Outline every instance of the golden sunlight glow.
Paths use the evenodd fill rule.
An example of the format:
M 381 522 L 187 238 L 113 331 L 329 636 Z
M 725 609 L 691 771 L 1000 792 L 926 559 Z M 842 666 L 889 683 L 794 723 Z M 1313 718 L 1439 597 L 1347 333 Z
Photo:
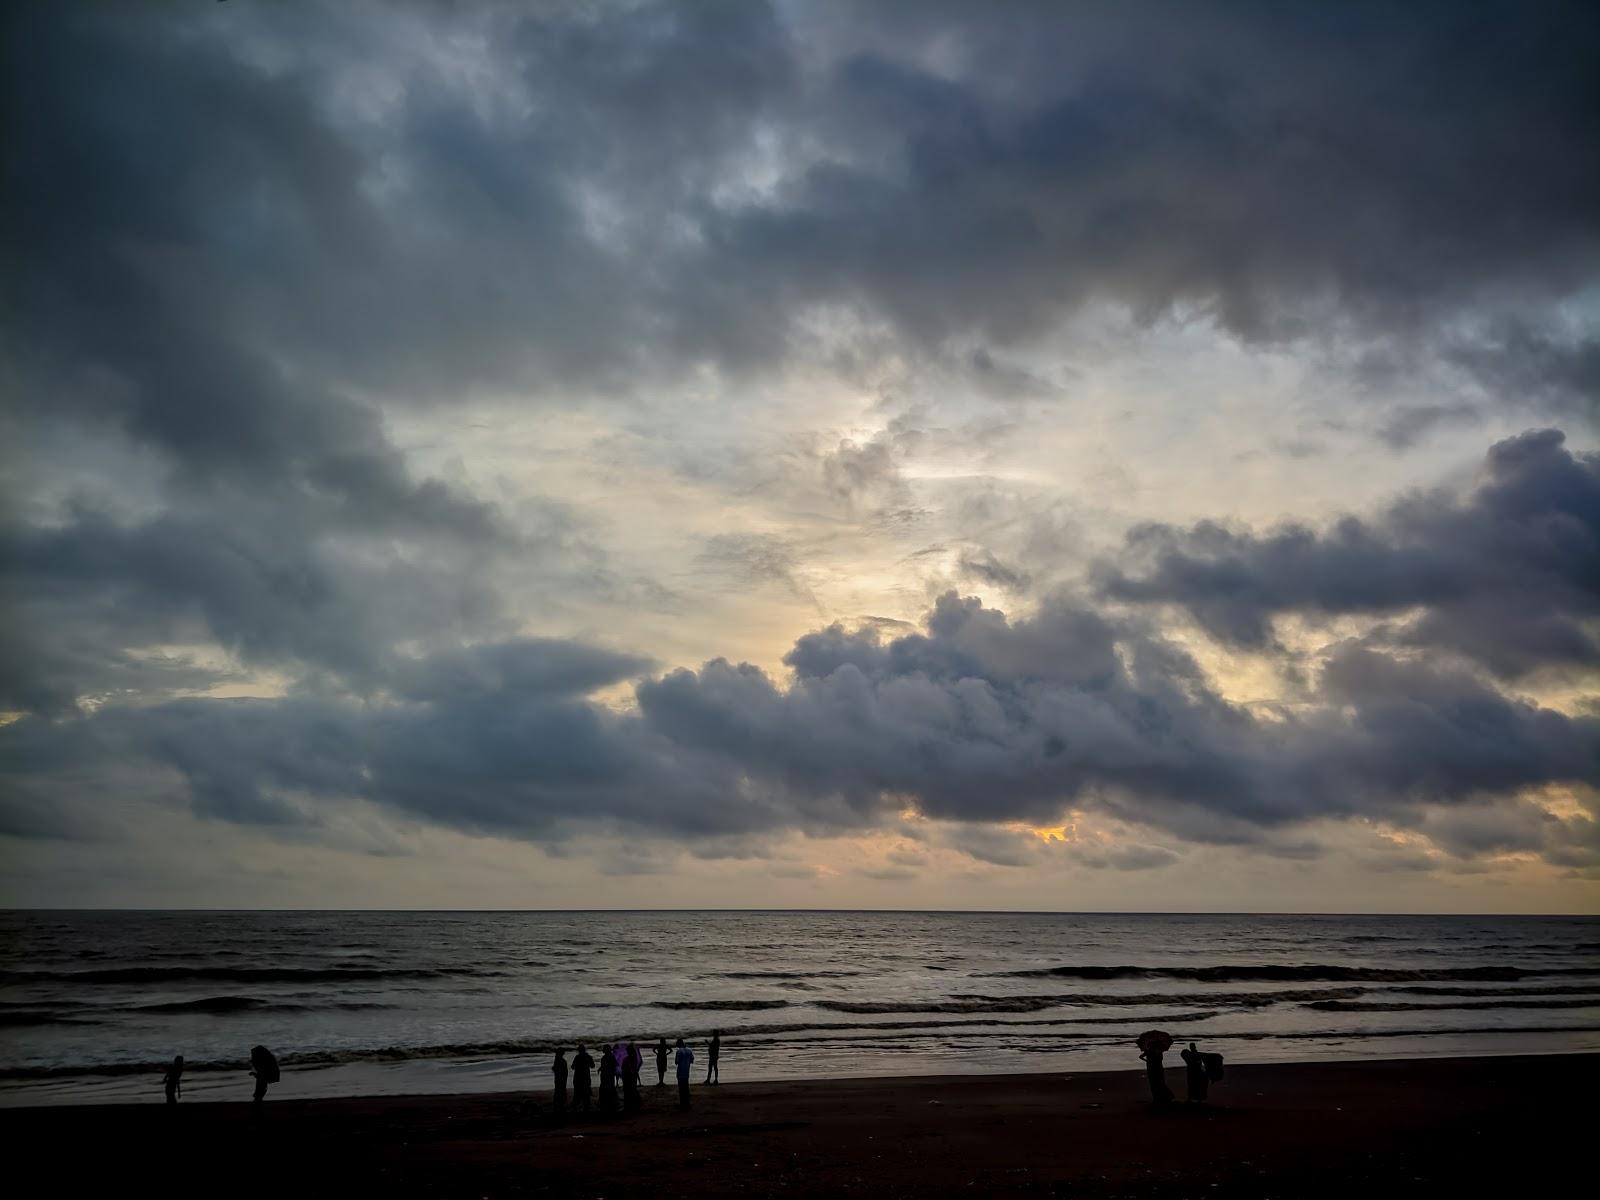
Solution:
M 1019 823 L 1009 827 L 1017 831 L 1028 834 L 1047 844 L 1054 842 L 1064 844 L 1077 840 L 1077 827 L 1076 822 L 1062 825 L 1037 827 Z

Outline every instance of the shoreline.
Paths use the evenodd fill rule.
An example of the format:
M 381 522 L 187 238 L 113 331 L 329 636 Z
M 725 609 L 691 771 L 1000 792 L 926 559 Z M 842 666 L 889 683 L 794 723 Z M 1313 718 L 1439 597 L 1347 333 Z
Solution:
M 988 1195 L 1347 1195 L 1355 1188 L 1463 1193 L 1554 1181 L 1577 1167 L 1593 1126 L 1587 1079 L 1600 1067 L 1600 1053 L 1228 1065 L 1209 1106 L 1151 1110 L 1141 1064 L 1114 1071 L 698 1083 L 688 1113 L 677 1111 L 675 1087 L 644 1083 L 645 1111 L 627 1115 L 551 1116 L 548 1091 L 268 1100 L 258 1113 L 246 1100 L 12 1108 L 2 1118 L 29 1157 L 38 1156 L 70 1194 L 123 1184 L 130 1162 L 160 1173 L 162 1190 L 175 1195 L 241 1194 L 474 1196 Z M 1168 1086 L 1183 1096 L 1183 1072 L 1175 1053 L 1168 1056 Z
M 470 1054 L 428 1055 L 375 1054 L 326 1063 L 303 1063 L 280 1053 L 285 1078 L 273 1091 L 279 1102 L 432 1097 L 500 1098 L 525 1095 L 545 1075 L 553 1044 Z M 1440 1031 L 1425 1037 L 1411 1030 L 1382 1034 L 1239 1036 L 1203 1030 L 1173 1032 L 1179 1042 L 1196 1039 L 1244 1064 L 1286 1066 L 1309 1064 L 1600 1054 L 1600 1025 L 1496 1030 L 1491 1040 L 1470 1032 Z M 887 1069 L 881 1058 L 856 1071 L 836 1057 L 823 1070 L 796 1072 L 792 1063 L 761 1059 L 759 1043 L 739 1040 L 729 1061 L 738 1080 L 787 1083 L 934 1078 L 982 1078 L 1061 1074 L 1117 1073 L 1136 1034 L 1131 1025 L 1125 1036 L 1104 1038 L 1094 1049 L 1043 1050 L 1025 1056 L 1010 1052 L 989 1061 L 911 1059 L 900 1072 Z M 164 1074 L 165 1062 L 153 1062 L 102 1073 L 66 1070 L 0 1080 L 0 1113 L 36 1108 L 137 1106 L 161 1103 L 158 1090 L 150 1083 Z M 250 1091 L 244 1060 L 225 1066 L 190 1063 L 184 1087 L 192 1103 L 229 1103 Z M 824 1040 L 815 1049 L 827 1054 L 830 1045 Z M 1014 1061 L 1032 1069 L 1018 1071 Z
M 1118 1078 L 1128 1070 L 1097 1068 L 1074 1070 L 1069 1067 L 1032 1072 L 992 1071 L 909 1071 L 905 1073 L 819 1076 L 735 1077 L 717 1086 L 730 1089 L 754 1087 L 793 1090 L 832 1086 L 894 1086 L 927 1083 L 961 1084 L 972 1081 Z M 414 1103 L 470 1101 L 518 1103 L 548 1098 L 549 1088 L 520 1088 L 354 1092 L 346 1094 L 286 1095 L 281 1080 L 269 1095 L 269 1102 L 277 1105 L 330 1106 L 396 1102 Z M 1600 1049 L 1513 1050 L 1447 1054 L 1270 1060 L 1226 1064 L 1228 1072 L 1263 1069 L 1292 1070 L 1511 1059 L 1600 1058 Z M 137 1100 L 54 1101 L 36 1104 L 0 1104 L 0 1114 L 70 1110 L 142 1110 L 162 1106 L 158 1089 L 151 1087 Z M 206 1098 L 184 1101 L 185 1107 L 224 1107 L 248 1102 L 248 1077 L 242 1067 L 229 1078 L 237 1095 L 219 1099 L 207 1092 Z M 1166 1069 L 1173 1092 L 1182 1095 L 1182 1064 L 1178 1061 L 1179 1043 L 1167 1055 Z M 530 1079 L 548 1074 L 548 1064 L 542 1058 L 526 1072 Z M 657 1086 L 647 1080 L 640 1085 L 648 1096 Z M 220 1073 L 204 1072 L 210 1083 Z M 145 1073 L 159 1076 L 159 1064 Z M 674 1085 L 669 1067 L 667 1089 Z M 320 1066 L 298 1072 L 328 1070 Z M 647 1062 L 647 1076 L 655 1069 Z M 1136 1072 L 1143 1079 L 1142 1063 Z M 703 1086 L 696 1076 L 695 1089 Z M 594 1086 L 598 1095 L 598 1074 Z

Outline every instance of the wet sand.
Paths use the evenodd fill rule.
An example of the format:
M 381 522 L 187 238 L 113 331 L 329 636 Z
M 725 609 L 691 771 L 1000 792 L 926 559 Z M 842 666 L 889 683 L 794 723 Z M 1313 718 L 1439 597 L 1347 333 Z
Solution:
M 646 1110 L 636 1115 L 551 1118 L 547 1094 L 270 1101 L 253 1114 L 242 1075 L 239 1102 L 9 1110 L 0 1115 L 14 1163 L 34 1181 L 20 1194 L 208 1196 L 483 1197 L 965 1196 L 1333 1197 L 1528 1195 L 1582 1175 L 1596 1128 L 1591 1090 L 1600 1055 L 1474 1058 L 1353 1063 L 1230 1065 L 1209 1106 L 1152 1112 L 1137 1059 L 1122 1072 L 761 1083 L 737 1081 L 737 1055 L 726 1061 L 730 1083 L 694 1087 L 692 1110 L 677 1112 L 674 1087 L 645 1086 Z M 1172 1069 L 1168 1083 L 1182 1097 L 1183 1071 Z M 530 1081 L 546 1079 L 531 1063 Z

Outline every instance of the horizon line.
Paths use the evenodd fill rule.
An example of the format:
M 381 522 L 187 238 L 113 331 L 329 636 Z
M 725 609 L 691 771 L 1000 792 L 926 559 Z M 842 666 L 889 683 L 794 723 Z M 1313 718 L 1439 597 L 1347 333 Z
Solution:
M 6 913 L 193 913 L 197 914 L 296 913 L 523 914 L 786 914 L 1004 915 L 1196 917 L 1217 916 L 1248 917 L 1370 917 L 1537 918 L 1600 919 L 1600 912 L 1551 911 L 1547 912 L 1266 910 L 977 909 L 821 907 L 792 908 L 770 907 L 625 907 L 597 908 L 412 907 L 226 907 L 192 906 L 163 907 L 41 906 L 5 906 L 0 911 Z

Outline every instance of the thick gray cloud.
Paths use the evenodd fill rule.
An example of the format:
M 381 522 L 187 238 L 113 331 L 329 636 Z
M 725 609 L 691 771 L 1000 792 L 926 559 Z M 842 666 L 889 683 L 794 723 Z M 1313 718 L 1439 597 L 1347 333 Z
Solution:
M 1275 644 L 1274 619 L 1285 614 L 1382 616 L 1392 618 L 1373 640 L 1393 645 L 1444 650 L 1479 662 L 1509 679 L 1543 668 L 1600 668 L 1600 456 L 1569 452 L 1561 431 L 1543 429 L 1503 441 L 1489 449 L 1482 482 L 1464 498 L 1443 490 L 1406 497 L 1371 521 L 1348 517 L 1323 532 L 1295 525 L 1264 535 L 1234 531 L 1206 521 L 1184 530 L 1158 524 L 1133 531 L 1124 557 L 1101 568 L 1103 590 L 1116 600 L 1181 605 L 1210 635 L 1258 650 Z
M 639 685 L 644 720 L 677 742 L 729 760 L 791 792 L 831 793 L 858 811 L 893 796 L 911 797 L 928 816 L 960 820 L 1053 822 L 1067 804 L 1084 804 L 1201 840 L 1254 840 L 1265 830 L 1318 817 L 1364 816 L 1413 823 L 1424 808 L 1551 783 L 1600 781 L 1600 724 L 1507 698 L 1468 674 L 1409 663 L 1355 645 L 1335 652 L 1319 675 L 1312 703 L 1267 714 L 1236 706 L 1215 693 L 1189 656 L 1145 629 L 1060 600 L 1017 622 L 951 593 L 930 614 L 926 633 L 883 641 L 871 632 L 851 633 L 836 626 L 802 638 L 786 660 L 795 678 L 783 687 L 753 667 L 716 662 Z
M 1228 703 L 1210 689 L 1192 660 L 1148 632 L 1059 600 L 1018 621 L 951 593 L 929 615 L 926 632 L 890 640 L 833 627 L 801 638 L 788 659 L 795 678 L 782 686 L 754 667 L 720 662 L 639 683 L 637 715 L 618 715 L 585 699 L 585 693 L 640 673 L 643 660 L 564 642 L 516 641 L 439 654 L 398 673 L 395 700 L 363 703 L 309 698 L 180 701 L 59 721 L 28 717 L 0 730 L 8 778 L 20 785 L 8 810 L 13 830 L 40 829 L 53 785 L 69 825 L 82 775 L 158 766 L 178 773 L 199 814 L 255 824 L 316 823 L 317 802 L 362 797 L 411 816 L 471 830 L 544 838 L 600 821 L 700 838 L 794 827 L 829 833 L 885 823 L 909 800 L 928 816 L 965 822 L 1054 821 L 1067 805 L 1083 805 L 1199 840 L 1239 842 L 1312 818 L 1362 816 L 1418 825 L 1431 807 L 1501 796 L 1548 783 L 1600 783 L 1600 723 L 1508 699 L 1470 676 L 1422 667 L 1353 645 L 1333 655 L 1319 678 L 1316 704 L 1263 716 Z M 1553 846 L 1585 835 L 1548 816 L 1541 828 Z M 1448 838 L 1464 850 L 1494 846 L 1456 822 Z M 1162 856 L 1140 854 L 1114 865 L 1153 866 Z
M 1181 304 L 1212 311 L 1225 326 L 1252 339 L 1302 335 L 1319 315 L 1368 327 L 1427 327 L 1434 318 L 1498 295 L 1549 296 L 1578 288 L 1595 274 L 1600 173 L 1585 150 L 1598 94 L 1587 63 L 1600 39 L 1600 22 L 1580 5 L 1345 5 L 1284 5 L 1120 5 L 1115 17 L 1096 6 L 1012 6 L 912 5 L 841 20 L 826 112 L 850 151 L 818 162 L 767 205 L 721 214 L 710 226 L 724 255 L 751 265 L 750 303 L 772 296 L 860 301 L 924 341 L 976 329 L 1002 339 L 1038 329 L 1063 309 L 1089 299 L 1112 299 L 1151 315 Z
M 59 526 L 0 526 L 0 559 L 7 563 L 8 608 L 0 707 L 25 711 L 69 711 L 83 695 L 149 694 L 211 682 L 206 671 L 159 653 L 143 660 L 136 653 L 146 647 L 216 645 L 245 666 L 329 672 L 358 686 L 371 686 L 380 678 L 397 642 L 482 628 L 498 615 L 498 603 L 481 576 L 482 555 L 471 541 L 429 539 L 434 561 L 418 566 L 386 546 L 332 535 L 280 504 L 268 512 L 253 504 L 227 507 L 222 513 L 170 513 L 126 525 L 105 512 L 76 510 Z
M 61 837 L 81 823 L 84 778 L 105 795 L 121 773 L 167 770 L 183 781 L 196 813 L 241 823 L 317 825 L 321 804 L 361 798 L 403 815 L 477 832 L 556 840 L 585 828 L 619 826 L 697 840 L 791 829 L 828 834 L 890 825 L 908 802 L 929 817 L 983 826 L 1016 821 L 1054 824 L 1069 805 L 1088 808 L 1195 841 L 1255 842 L 1307 820 L 1362 817 L 1439 832 L 1444 844 L 1464 855 L 1531 846 L 1570 857 L 1595 842 L 1593 819 L 1522 815 L 1497 825 L 1472 816 L 1490 801 L 1549 784 L 1600 785 L 1600 723 L 1507 697 L 1473 676 L 1350 645 L 1336 650 L 1317 677 L 1312 701 L 1271 713 L 1237 706 L 1218 695 L 1187 655 L 1143 626 L 1058 598 L 1018 621 L 952 593 L 938 600 L 922 632 L 894 638 L 830 627 L 799 639 L 787 660 L 794 677 L 783 685 L 753 666 L 717 661 L 636 684 L 637 712 L 619 714 L 586 698 L 591 691 L 640 675 L 644 660 L 568 642 L 518 640 L 438 653 L 396 671 L 389 699 L 184 700 L 143 707 L 120 705 L 72 719 L 24 718 L 0 729 L 0 769 L 8 780 L 7 829 Z M 974 830 L 970 852 L 991 862 L 1020 862 L 1021 846 Z M 1110 847 L 1095 860 L 1126 868 L 1161 865 L 1171 852 Z M 1464 817 L 1432 815 L 1462 805 Z
M 1109 300 L 1144 314 L 1199 309 L 1248 338 L 1420 332 L 1501 301 L 1523 315 L 1585 288 L 1600 264 L 1600 171 L 1589 152 L 1600 22 L 1586 4 L 1305 5 L 1019 5 L 799 6 L 779 12 L 763 4 L 385 7 L 130 11 L 124 6 L 18 6 L 7 73 L 18 123 L 7 149 L 9 288 L 28 299 L 14 337 L 47 381 L 64 360 L 108 373 L 98 388 L 34 388 L 97 410 L 208 472 L 357 456 L 361 484 L 399 502 L 408 492 L 363 409 L 338 390 L 357 385 L 436 404 L 471 386 L 517 384 L 548 395 L 582 380 L 617 388 L 707 359 L 735 368 L 783 358 L 816 305 L 847 309 L 928 349 L 953 336 L 1025 337 L 1082 303 Z M 468 76 L 416 48 L 449 36 L 483 48 Z M 1528 345 L 1550 335 L 1536 326 L 1506 350 L 1525 371 L 1543 371 Z M 1506 355 L 1480 345 L 1483 370 L 1502 370 Z
M 518 640 L 441 653 L 396 671 L 394 699 L 361 703 L 307 696 L 268 700 L 188 699 L 154 705 L 109 707 L 93 716 L 64 720 L 29 717 L 0 729 L 5 772 L 24 802 L 13 809 L 33 819 L 52 802 L 71 815 L 80 771 L 103 777 L 138 767 L 158 767 L 176 774 L 197 814 L 256 825 L 317 825 L 321 804 L 365 797 L 404 815 L 475 831 L 531 836 L 555 833 L 562 821 L 619 819 L 686 832 L 725 833 L 766 822 L 741 820 L 729 810 L 727 781 L 710 765 L 700 772 L 674 768 L 673 753 L 636 724 L 586 700 L 587 693 L 637 674 L 647 664 L 633 656 L 558 641 Z

